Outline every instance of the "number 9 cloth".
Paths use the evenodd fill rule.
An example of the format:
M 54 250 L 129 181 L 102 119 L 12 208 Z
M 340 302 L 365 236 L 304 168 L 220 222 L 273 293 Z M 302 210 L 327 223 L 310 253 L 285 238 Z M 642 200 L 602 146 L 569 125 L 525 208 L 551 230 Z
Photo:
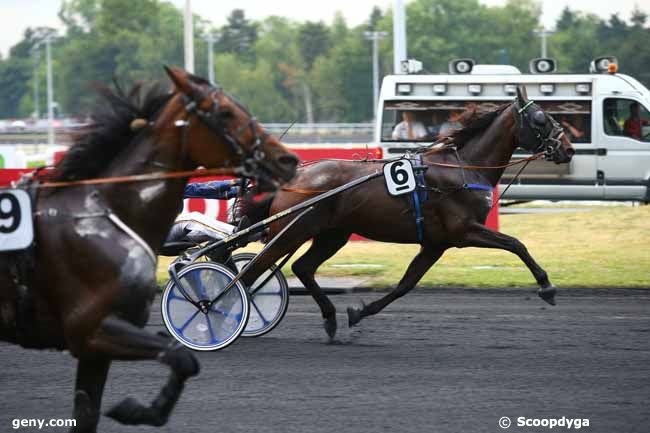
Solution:
M 0 190 L 0 251 L 8 251 L 21 250 L 30 246 L 33 240 L 33 229 L 31 201 L 27 192 L 20 190 Z

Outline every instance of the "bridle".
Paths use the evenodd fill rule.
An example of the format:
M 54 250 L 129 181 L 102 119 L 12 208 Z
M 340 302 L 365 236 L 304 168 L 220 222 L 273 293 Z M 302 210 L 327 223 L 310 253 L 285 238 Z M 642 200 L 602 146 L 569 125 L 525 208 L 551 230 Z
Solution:
M 560 124 L 545 113 L 539 109 L 532 114 L 533 119 L 531 119 L 531 114 L 528 109 L 534 104 L 534 100 L 529 100 L 522 107 L 518 108 L 519 102 L 513 105 L 513 110 L 515 114 L 516 124 L 519 131 L 526 129 L 531 130 L 538 144 L 532 151 L 535 153 L 544 152 L 545 159 L 552 160 L 554 156 L 558 151 L 562 143 L 561 139 L 564 134 L 564 130 Z M 542 118 L 537 114 L 541 114 Z
M 265 133 L 261 135 L 258 132 L 258 120 L 242 106 L 235 102 L 237 106 L 249 116 L 248 122 L 242 126 L 233 134 L 228 130 L 227 121 L 219 112 L 220 103 L 216 95 L 224 91 L 217 87 L 207 95 L 198 97 L 183 95 L 183 99 L 187 115 L 185 120 L 177 121 L 176 126 L 184 128 L 181 149 L 181 161 L 186 161 L 188 157 L 188 146 L 189 142 L 188 135 L 191 117 L 195 115 L 208 129 L 221 138 L 227 143 L 231 151 L 240 161 L 239 169 L 243 177 L 258 180 L 271 180 L 271 176 L 259 167 L 269 169 L 265 159 L 266 155 L 263 148 L 270 135 Z M 252 145 L 247 147 L 242 144 L 241 138 L 247 129 L 250 129 L 253 138 Z M 208 110 L 201 109 L 206 99 L 210 100 L 211 104 Z M 229 161 L 225 164 L 230 167 Z

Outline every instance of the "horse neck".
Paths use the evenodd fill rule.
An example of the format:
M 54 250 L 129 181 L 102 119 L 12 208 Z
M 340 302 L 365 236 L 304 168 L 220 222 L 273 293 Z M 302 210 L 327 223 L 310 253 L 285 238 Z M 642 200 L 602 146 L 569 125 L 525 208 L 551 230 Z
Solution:
M 100 191 L 113 212 L 151 246 L 155 250 L 162 244 L 175 218 L 181 209 L 183 191 L 188 179 L 183 178 L 138 182 L 101 184 Z M 137 139 L 119 155 L 101 176 L 105 177 L 125 176 L 186 169 L 179 164 L 180 146 L 180 131 L 175 134 L 157 134 Z
M 515 141 L 515 124 L 511 109 L 507 108 L 496 118 L 483 134 L 478 134 L 472 138 L 464 145 L 458 151 L 462 163 L 466 165 L 475 165 L 492 167 L 505 165 L 509 162 L 516 148 Z M 482 169 L 476 170 L 493 186 L 497 185 L 505 169 L 506 168 L 498 168 L 496 169 Z

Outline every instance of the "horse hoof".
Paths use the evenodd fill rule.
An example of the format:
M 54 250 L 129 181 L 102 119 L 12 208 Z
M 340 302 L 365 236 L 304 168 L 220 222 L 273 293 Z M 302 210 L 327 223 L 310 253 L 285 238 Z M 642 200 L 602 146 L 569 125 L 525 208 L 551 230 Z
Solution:
M 145 407 L 133 397 L 128 397 L 105 413 L 106 416 L 122 424 L 129 425 L 148 425 L 158 427 L 165 425 L 167 421 L 167 417 L 150 407 Z
M 351 307 L 348 307 L 347 310 L 349 327 L 353 327 L 354 326 L 360 322 L 362 318 L 360 309 Z
M 134 425 L 138 422 L 134 419 L 134 415 L 142 411 L 143 405 L 134 398 L 132 397 L 128 397 L 108 410 L 105 414 L 108 417 L 122 424 L 129 425 Z
M 337 329 L 337 324 L 336 319 L 333 315 L 331 318 L 328 318 L 324 319 L 323 325 L 326 332 L 330 339 L 332 339 L 335 337 Z
M 99 419 L 99 412 L 94 406 L 88 394 L 83 389 L 75 392 L 74 405 L 74 417 L 78 424 L 70 431 L 75 432 L 91 432 L 95 433 Z
M 539 289 L 538 292 L 539 297 L 549 304 L 554 306 L 555 305 L 556 305 L 555 299 L 555 295 L 557 291 L 555 287 L 554 286 L 550 286 L 548 287 Z

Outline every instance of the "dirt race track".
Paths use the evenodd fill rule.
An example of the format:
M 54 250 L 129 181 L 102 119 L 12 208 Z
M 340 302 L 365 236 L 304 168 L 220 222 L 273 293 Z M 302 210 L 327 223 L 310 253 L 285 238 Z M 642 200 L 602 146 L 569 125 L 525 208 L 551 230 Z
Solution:
M 309 297 L 293 296 L 288 313 L 278 328 L 267 336 L 252 340 L 240 340 L 222 352 L 200 354 L 202 375 L 190 381 L 167 427 L 124 427 L 103 416 L 99 432 L 186 432 L 190 433 L 271 432 L 373 433 L 378 432 L 567 432 L 567 427 L 517 427 L 517 417 L 589 419 L 589 426 L 579 430 L 589 432 L 649 432 L 650 417 L 650 290 L 570 290 L 559 293 L 557 307 L 549 307 L 530 290 L 440 290 L 416 291 L 349 331 L 344 313 L 347 305 L 381 296 L 376 293 L 332 296 L 339 311 L 339 333 L 334 343 L 328 344 L 316 306 Z M 13 418 L 68 418 L 71 414 L 74 360 L 65 353 L 26 351 L 3 343 L 0 348 L 0 432 L 11 432 Z M 163 383 L 167 371 L 154 362 L 113 363 L 103 404 L 104 410 L 129 394 L 149 400 Z M 155 310 L 150 326 L 153 332 L 161 329 L 160 314 Z M 497 424 L 502 416 L 511 417 L 512 427 L 503 431 Z M 66 431 L 62 427 L 41 431 Z

